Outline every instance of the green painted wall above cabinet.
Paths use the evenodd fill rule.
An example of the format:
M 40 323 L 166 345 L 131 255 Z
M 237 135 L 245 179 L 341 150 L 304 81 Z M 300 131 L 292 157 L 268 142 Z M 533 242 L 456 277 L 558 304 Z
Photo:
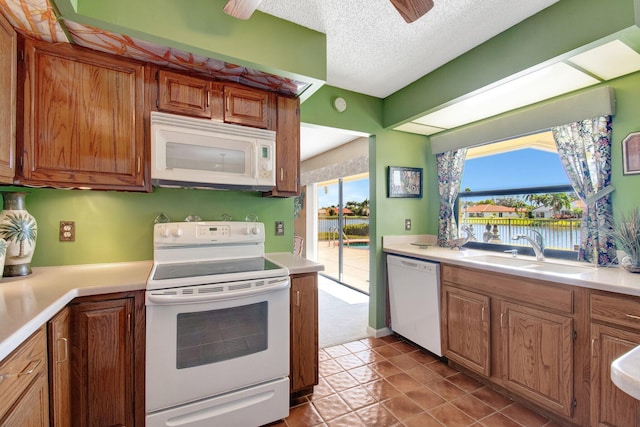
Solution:
M 153 260 L 152 233 L 155 217 L 163 211 L 172 221 L 183 221 L 187 215 L 198 215 L 204 220 L 219 220 L 223 214 L 229 214 L 235 220 L 243 221 L 248 213 L 256 213 L 260 222 L 265 222 L 266 234 L 265 248 L 267 252 L 290 252 L 293 247 L 293 198 L 263 198 L 261 193 L 251 192 L 172 189 L 157 188 L 150 194 L 103 191 L 95 191 L 19 188 L 29 193 L 26 199 L 27 210 L 35 217 L 38 224 L 38 237 L 32 266 L 45 266 Z M 75 221 L 76 233 L 75 242 L 59 242 L 59 221 Z M 275 236 L 275 221 L 285 221 L 285 236 Z

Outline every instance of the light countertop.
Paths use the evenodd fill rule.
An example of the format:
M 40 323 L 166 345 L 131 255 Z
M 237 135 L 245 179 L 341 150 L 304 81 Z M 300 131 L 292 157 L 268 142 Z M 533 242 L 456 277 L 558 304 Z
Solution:
M 302 257 L 296 256 L 288 252 L 280 252 L 278 253 L 267 253 L 266 258 L 276 263 L 284 266 L 288 268 L 290 274 L 298 274 L 316 272 L 324 270 L 324 265 L 313 262 Z
M 18 277 L 7 277 L 0 279 L 0 362 L 33 333 L 76 297 L 137 290 L 144 290 L 152 265 L 152 261 L 131 262 L 45 267 L 34 267 L 31 275 Z M 288 268 L 291 274 L 297 274 L 321 271 L 324 266 L 288 253 L 271 253 L 266 255 L 270 260 Z
M 553 259 L 547 258 L 543 263 L 550 265 L 549 269 L 554 271 L 538 270 L 534 271 L 525 269 L 517 266 L 507 265 L 512 256 L 501 252 L 484 251 L 464 248 L 462 250 L 437 247 L 432 236 L 390 236 L 383 237 L 383 251 L 389 254 L 396 254 L 421 259 L 503 273 L 594 289 L 615 292 L 630 295 L 640 296 L 640 274 L 631 273 L 620 267 L 600 267 L 596 268 L 586 263 Z M 571 267 L 580 267 L 581 273 L 563 273 L 561 268 L 565 265 Z M 535 257 L 529 256 L 517 255 L 517 259 L 529 261 L 532 265 L 536 263 Z M 489 262 L 481 257 L 488 255 L 493 259 L 505 259 L 505 265 L 498 262 Z M 422 247 L 414 245 L 420 242 L 434 244 L 434 246 Z
M 152 265 L 151 261 L 47 267 L 33 267 L 31 275 L 18 277 L 5 277 L 0 280 L 0 361 L 4 358 L 34 332 L 76 297 L 145 289 L 148 276 Z
M 637 347 L 621 356 L 612 363 L 611 368 L 611 379 L 615 385 L 623 391 L 636 399 L 640 400 L 640 346 Z

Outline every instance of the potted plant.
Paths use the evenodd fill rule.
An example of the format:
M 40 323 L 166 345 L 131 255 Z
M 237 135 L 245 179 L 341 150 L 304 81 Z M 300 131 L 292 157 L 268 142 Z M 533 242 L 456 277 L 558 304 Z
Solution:
M 615 224 L 613 236 L 618 244 L 618 249 L 623 250 L 626 255 L 620 262 L 623 268 L 635 273 L 640 273 L 640 212 L 636 207 L 627 217 L 623 213 Z

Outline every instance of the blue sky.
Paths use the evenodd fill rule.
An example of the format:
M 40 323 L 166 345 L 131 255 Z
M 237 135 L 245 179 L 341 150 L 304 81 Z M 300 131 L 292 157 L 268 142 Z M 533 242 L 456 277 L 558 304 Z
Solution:
M 479 191 L 496 189 L 541 186 L 568 185 L 569 181 L 561 164 L 558 154 L 534 149 L 523 149 L 490 156 L 470 159 L 465 162 L 461 191 L 468 187 L 473 191 Z
M 362 202 L 365 199 L 370 199 L 369 194 L 369 178 L 352 181 L 343 182 L 343 201 L 345 204 L 350 201 Z M 318 207 L 320 208 L 338 204 L 338 183 L 327 186 L 326 185 L 327 191 L 325 195 L 325 186 L 318 186 Z
M 488 156 L 466 160 L 463 173 L 462 190 L 468 187 L 473 191 L 479 191 L 497 189 L 541 186 L 568 185 L 569 181 L 561 164 L 558 154 L 534 149 L 524 149 Z M 350 201 L 362 201 L 369 198 L 369 179 L 362 179 L 355 181 L 348 181 L 343 184 L 343 203 Z M 325 186 L 318 186 L 319 207 L 326 207 L 338 204 L 338 183 L 326 186 L 327 190 L 325 194 Z

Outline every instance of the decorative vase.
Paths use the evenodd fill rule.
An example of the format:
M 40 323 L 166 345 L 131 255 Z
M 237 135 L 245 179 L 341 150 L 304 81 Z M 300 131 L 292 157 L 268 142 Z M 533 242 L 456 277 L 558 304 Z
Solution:
M 30 265 L 36 244 L 37 232 L 37 224 L 35 219 L 26 209 L 25 204 L 25 200 L 27 193 L 21 192 L 2 192 L 3 202 L 3 209 L 0 213 L 0 237 L 6 241 L 6 251 L 3 274 L 5 277 L 22 276 L 32 273 Z
M 639 260 L 634 260 L 633 258 L 629 256 L 624 256 L 626 257 L 623 257 L 620 263 L 621 266 L 628 271 L 634 273 L 640 273 L 640 262 L 637 261 Z

